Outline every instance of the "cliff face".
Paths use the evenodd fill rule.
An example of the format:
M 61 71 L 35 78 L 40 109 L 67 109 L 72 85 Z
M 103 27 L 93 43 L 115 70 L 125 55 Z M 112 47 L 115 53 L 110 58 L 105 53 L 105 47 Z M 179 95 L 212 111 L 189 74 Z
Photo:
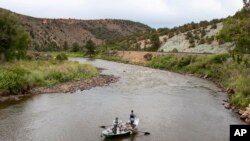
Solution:
M 33 47 L 44 48 L 52 46 L 56 46 L 60 49 L 66 41 L 70 47 L 73 43 L 77 43 L 82 46 L 86 40 L 91 39 L 97 44 L 100 44 L 107 40 L 110 40 L 124 36 L 130 35 L 130 34 L 143 31 L 150 28 L 150 27 L 141 23 L 125 20 L 114 20 L 110 19 L 98 20 L 87 20 L 65 19 L 48 19 L 36 18 L 18 14 L 11 12 L 19 18 L 21 23 L 24 27 L 30 34 L 32 39 L 31 46 Z M 0 10 L 7 10 L 0 8 Z

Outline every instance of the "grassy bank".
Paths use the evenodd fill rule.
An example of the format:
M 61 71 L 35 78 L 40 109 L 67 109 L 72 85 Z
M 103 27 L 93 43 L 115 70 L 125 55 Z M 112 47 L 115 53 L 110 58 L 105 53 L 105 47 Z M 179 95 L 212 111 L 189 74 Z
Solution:
M 49 52 L 49 54 L 53 56 L 54 57 L 55 57 L 59 54 L 63 54 L 62 53 L 69 57 L 85 57 L 85 53 L 83 52 L 75 52 L 63 51 L 59 51 L 57 52 Z
M 206 76 L 215 80 L 222 84 L 226 87 L 230 89 L 235 90 L 234 91 L 231 97 L 231 102 L 236 106 L 242 108 L 247 107 L 250 102 L 250 64 L 249 66 L 250 61 L 250 57 L 245 55 L 240 61 L 235 61 L 231 55 L 227 54 L 220 54 L 216 55 L 211 55 L 206 57 L 202 57 L 194 55 L 190 55 L 183 57 L 179 57 L 175 55 L 170 55 L 160 56 L 155 58 L 148 63 L 147 66 L 150 67 L 168 70 L 183 73 L 197 74 Z
M 66 61 L 59 61 L 55 60 L 45 61 L 38 60 L 36 61 L 20 61 L 13 63 L 6 63 L 0 66 L 0 93 L 15 94 L 21 93 L 27 90 L 31 87 L 36 86 L 52 86 L 56 84 L 73 80 L 79 80 L 91 78 L 98 75 L 98 70 L 94 67 L 90 65 L 83 65 L 76 62 Z

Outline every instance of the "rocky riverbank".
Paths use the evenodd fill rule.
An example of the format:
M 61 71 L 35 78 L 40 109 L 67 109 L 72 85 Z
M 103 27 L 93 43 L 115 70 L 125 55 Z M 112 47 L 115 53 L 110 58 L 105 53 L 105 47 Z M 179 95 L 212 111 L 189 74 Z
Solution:
M 12 95 L 4 94 L 0 95 L 0 104 L 1 102 L 10 101 L 17 101 L 27 96 L 38 94 L 58 93 L 71 93 L 81 90 L 81 91 L 90 89 L 94 87 L 98 87 L 105 86 L 109 85 L 109 84 L 117 82 L 119 78 L 112 75 L 104 75 L 102 74 L 98 76 L 91 79 L 75 81 L 71 81 L 69 82 L 63 83 L 50 87 L 34 87 L 30 89 L 23 94 L 16 95 Z

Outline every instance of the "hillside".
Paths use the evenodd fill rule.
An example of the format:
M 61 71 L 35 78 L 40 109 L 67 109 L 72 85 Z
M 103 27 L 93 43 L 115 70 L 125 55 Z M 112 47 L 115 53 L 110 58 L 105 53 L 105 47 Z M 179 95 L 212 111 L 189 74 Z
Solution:
M 200 28 L 188 31 L 187 32 L 178 34 L 169 39 L 164 44 L 164 40 L 160 40 L 163 42 L 159 50 L 159 51 L 168 52 L 176 51 L 180 52 L 184 52 L 203 53 L 222 53 L 229 52 L 227 51 L 234 48 L 234 47 L 232 43 L 219 43 L 216 39 L 217 34 L 222 30 L 223 24 L 221 23 L 217 23 L 214 29 L 211 24 L 205 28 L 204 29 L 205 32 L 203 34 L 203 29 Z
M 86 40 L 91 39 L 97 44 L 100 44 L 107 40 L 111 40 L 125 36 L 130 35 L 133 33 L 140 32 L 150 28 L 150 27 L 141 23 L 127 20 L 115 20 L 111 19 L 95 20 L 88 20 L 66 19 L 50 19 L 36 18 L 22 15 L 11 12 L 14 14 L 19 18 L 21 23 L 24 27 L 30 34 L 32 38 L 31 47 L 38 49 L 44 48 L 48 48 L 52 49 L 62 48 L 65 43 L 70 47 L 73 43 L 77 43 L 82 46 Z M 0 8 L 0 10 L 12 12 L 1 8 Z
M 152 51 L 151 37 L 156 34 L 159 38 L 160 45 L 158 51 L 163 52 L 178 52 L 201 53 L 224 53 L 234 48 L 234 45 L 231 43 L 217 40 L 217 36 L 223 28 L 223 23 L 224 19 L 216 19 L 211 21 L 202 21 L 199 23 L 189 23 L 182 26 L 171 28 L 173 29 L 166 28 L 162 28 L 155 30 L 148 30 L 142 34 L 135 34 L 128 37 L 120 41 L 122 45 L 123 44 L 129 45 L 128 50 L 139 50 Z

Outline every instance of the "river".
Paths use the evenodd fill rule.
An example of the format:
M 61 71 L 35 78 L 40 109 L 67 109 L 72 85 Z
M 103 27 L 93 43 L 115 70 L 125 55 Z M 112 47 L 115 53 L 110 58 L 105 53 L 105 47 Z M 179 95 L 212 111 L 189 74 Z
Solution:
M 227 99 L 227 95 L 223 93 L 211 82 L 194 77 L 144 67 L 118 63 L 101 60 L 90 60 L 79 58 L 72 58 L 70 59 L 84 63 L 88 63 L 104 69 L 103 74 L 111 74 L 120 77 L 119 81 L 108 86 L 102 87 L 98 87 L 83 91 L 78 91 L 73 94 L 48 94 L 36 95 L 20 102 L 14 103 L 4 108 L 0 109 L 0 141 L 86 141 L 97 141 L 108 140 L 100 137 L 102 129 L 99 128 L 100 125 L 110 125 L 115 117 L 119 117 L 121 120 L 126 121 L 132 109 L 140 119 L 139 130 L 152 133 L 148 136 L 140 134 L 123 138 L 112 139 L 112 141 L 229 141 L 229 124 L 244 124 L 236 116 L 236 115 L 223 107 L 222 100 Z

